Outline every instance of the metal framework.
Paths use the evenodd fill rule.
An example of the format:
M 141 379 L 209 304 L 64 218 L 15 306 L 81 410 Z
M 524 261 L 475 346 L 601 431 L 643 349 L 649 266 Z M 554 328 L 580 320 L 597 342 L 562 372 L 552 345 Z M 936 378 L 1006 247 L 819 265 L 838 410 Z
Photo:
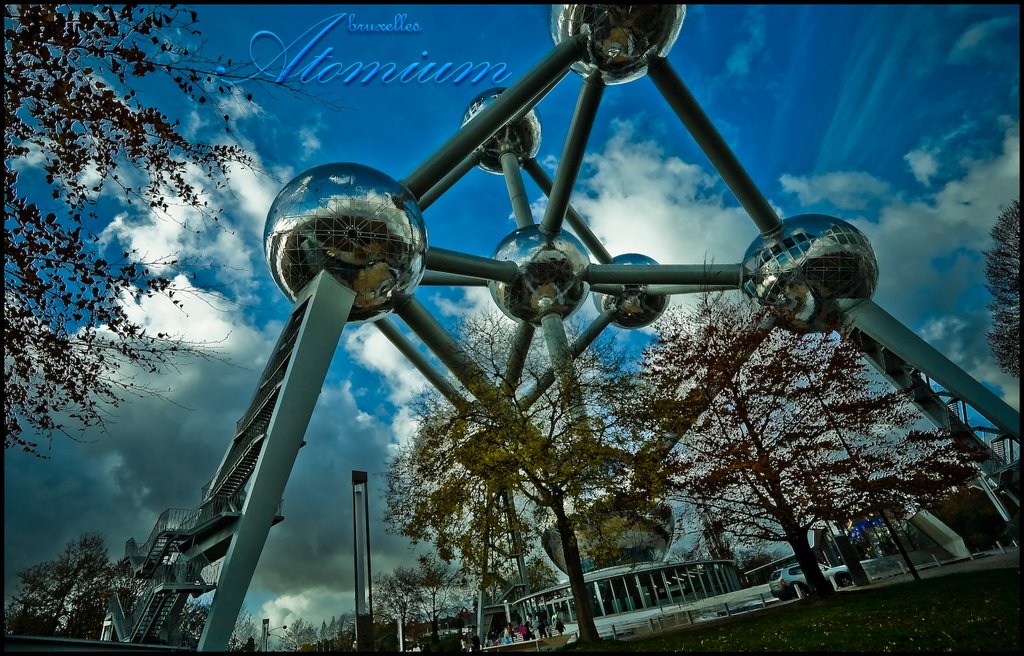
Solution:
M 551 25 L 556 47 L 512 86 L 477 99 L 462 127 L 431 156 L 399 181 L 356 165 L 328 165 L 302 174 L 280 193 L 268 218 L 266 251 L 275 279 L 296 305 L 246 411 L 198 510 L 162 518 L 144 546 L 129 540 L 128 550 L 139 576 L 161 581 L 129 618 L 118 606 L 111 611 L 119 640 L 142 642 L 168 637 L 186 597 L 217 588 L 199 650 L 224 650 L 272 524 L 281 519 L 280 500 L 345 322 L 369 319 L 452 404 L 464 405 L 484 396 L 493 386 L 479 365 L 414 296 L 417 285 L 489 286 L 500 308 L 519 322 L 507 371 L 517 381 L 536 328 L 542 329 L 552 365 L 547 375 L 518 399 L 521 408 L 532 404 L 607 326 L 634 327 L 656 320 L 667 295 L 709 290 L 739 290 L 779 310 L 779 321 L 817 330 L 834 317 L 861 346 L 866 359 L 895 386 L 912 391 L 915 404 L 938 426 L 962 429 L 993 453 L 978 481 L 1009 520 L 1002 498 L 1019 505 L 1019 414 L 871 300 L 873 255 L 867 242 L 841 236 L 857 229 L 829 216 L 822 230 L 780 220 L 665 57 L 678 33 L 686 10 L 680 5 L 589 6 L 567 5 L 553 8 Z M 761 233 L 744 262 L 724 265 L 654 263 L 650 258 L 614 258 L 569 203 L 604 87 L 646 76 L 652 80 Z M 427 245 L 421 213 L 476 166 L 504 177 L 517 227 L 491 258 Z M 583 77 L 579 97 L 553 181 L 534 159 L 532 109 L 572 68 Z M 591 292 L 603 295 L 599 317 L 571 344 L 563 322 Z M 534 225 L 523 183 L 523 169 L 549 198 L 542 220 Z M 403 321 L 448 371 L 438 370 L 403 334 L 388 313 Z M 853 275 L 849 293 L 827 295 L 824 283 Z M 967 407 L 992 425 L 968 425 Z M 219 578 L 198 566 L 221 560 Z

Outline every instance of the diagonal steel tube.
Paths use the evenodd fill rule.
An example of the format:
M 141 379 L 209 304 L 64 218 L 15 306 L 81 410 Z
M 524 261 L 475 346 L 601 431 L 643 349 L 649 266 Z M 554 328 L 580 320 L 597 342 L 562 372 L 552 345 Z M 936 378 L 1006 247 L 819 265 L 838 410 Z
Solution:
M 475 277 L 504 282 L 512 282 L 519 274 L 518 266 L 514 263 L 509 261 L 501 261 L 434 247 L 429 247 L 425 257 L 426 266 L 429 270 Z
M 543 87 L 524 107 L 517 112 L 509 122 L 509 124 L 514 124 L 521 120 L 542 100 L 552 91 L 569 72 L 568 68 L 559 74 L 553 77 L 548 84 Z
M 436 286 L 487 286 L 489 279 L 472 276 L 441 272 L 442 271 L 426 271 L 419 285 Z
M 525 363 L 534 334 L 535 330 L 533 325 L 524 321 L 519 324 L 513 341 L 513 345 L 506 366 L 506 381 L 513 392 L 519 385 Z
M 586 146 L 603 93 L 604 85 L 600 78 L 592 75 L 584 80 L 552 186 L 547 207 L 540 225 L 541 232 L 550 236 L 557 235 L 561 230 L 561 226 L 584 155 Z
M 666 295 L 687 294 L 722 291 L 729 291 L 738 289 L 738 285 L 706 285 L 702 284 L 694 285 L 662 285 L 654 284 L 647 286 L 645 291 L 649 295 Z
M 737 289 L 737 285 L 697 285 L 693 284 L 687 285 L 649 284 L 644 286 L 644 293 L 655 296 L 698 293 L 720 291 L 728 291 Z M 590 284 L 590 292 L 612 295 L 617 295 L 623 293 L 627 286 L 622 284 L 606 283 Z
M 474 151 L 465 158 L 439 181 L 417 199 L 417 205 L 421 211 L 425 210 L 437 200 L 442 195 L 470 171 L 479 161 L 479 155 Z
M 549 88 L 552 81 L 562 76 L 581 55 L 581 44 L 574 39 L 567 39 L 558 45 L 520 80 L 500 94 L 498 98 L 459 130 L 431 156 L 402 181 L 417 199 L 444 177 L 446 173 L 470 154 L 523 109 L 540 100 L 545 89 Z
M 510 152 L 506 152 L 501 155 L 500 160 L 517 227 L 522 228 L 534 225 L 532 213 L 519 166 L 517 154 Z
M 405 304 L 396 309 L 396 313 L 447 368 L 478 400 L 485 401 L 494 396 L 493 387 L 488 381 L 487 375 L 479 365 L 415 298 L 410 298 Z
M 554 372 L 568 392 L 571 385 L 571 376 L 572 352 L 566 335 L 562 317 L 554 312 L 549 312 L 542 317 L 541 321 L 543 333 Z
M 607 326 L 611 323 L 614 312 L 606 311 L 600 314 L 579 336 L 572 344 L 570 352 L 573 357 L 577 356 L 587 349 Z M 544 372 L 532 388 L 523 394 L 517 401 L 520 408 L 525 410 L 532 406 L 540 397 L 555 381 L 555 373 L 553 367 Z
M 723 265 L 648 265 L 642 266 L 618 264 L 590 264 L 585 274 L 585 279 L 591 284 L 657 284 L 680 285 L 728 285 L 732 288 L 739 287 L 743 279 L 743 269 L 741 264 Z
M 778 232 L 782 225 L 778 216 L 753 182 L 691 93 L 665 58 L 653 58 L 649 65 L 648 75 L 674 111 L 763 235 L 768 236 Z
M 459 408 L 467 407 L 469 403 L 459 392 L 398 329 L 386 316 L 375 322 L 377 328 L 420 372 L 438 391 L 455 406 Z
M 598 262 L 606 264 L 612 262 L 612 257 L 601 242 L 594 234 L 588 225 L 571 205 L 566 206 L 565 219 L 575 234 L 583 243 Z M 525 162 L 523 167 L 530 176 L 546 195 L 550 196 L 553 183 L 537 161 L 531 158 Z

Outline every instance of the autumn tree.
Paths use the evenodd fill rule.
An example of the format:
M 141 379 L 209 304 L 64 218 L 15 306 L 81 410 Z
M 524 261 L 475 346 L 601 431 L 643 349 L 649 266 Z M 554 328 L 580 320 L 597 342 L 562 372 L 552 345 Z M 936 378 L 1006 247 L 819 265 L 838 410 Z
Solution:
M 507 365 L 515 327 L 500 315 L 493 314 L 470 319 L 459 328 L 460 341 L 486 374 L 489 386 L 477 385 L 477 403 L 458 408 L 439 396 L 429 395 L 418 410 L 419 430 L 415 440 L 401 448 L 389 467 L 387 496 L 389 529 L 417 541 L 433 542 L 441 559 L 459 559 L 466 571 L 480 577 L 481 590 L 494 584 L 496 564 L 525 554 L 524 543 L 536 543 L 548 527 L 555 531 L 564 556 L 583 643 L 599 640 L 583 576 L 579 532 L 644 510 L 657 495 L 663 478 L 651 450 L 623 425 L 617 411 L 629 398 L 633 375 L 624 355 L 605 342 L 587 349 L 564 370 L 561 383 L 555 384 L 547 351 L 539 333 L 525 359 L 522 381 L 509 379 Z M 591 538 L 600 538 L 600 531 L 590 531 Z M 585 547 L 601 548 L 596 541 Z
M 547 559 L 538 554 L 536 554 L 527 558 L 525 562 L 525 569 L 530 589 L 534 591 L 543 590 L 553 586 L 558 582 L 559 578 L 557 573 L 549 564 Z
M 125 561 L 114 563 L 110 561 L 103 536 L 97 533 L 85 533 L 66 545 L 64 550 L 55 560 L 43 562 L 20 571 L 17 591 L 4 609 L 6 632 L 22 635 L 37 635 L 89 639 L 99 639 L 101 627 L 108 608 L 108 600 L 129 567 Z
M 443 561 L 433 554 L 428 554 L 417 557 L 417 575 L 423 614 L 430 624 L 432 641 L 436 644 L 440 642 L 439 627 L 440 618 L 453 614 L 461 608 L 466 595 L 467 578 L 461 569 L 451 563 Z
M 869 382 L 857 347 L 835 334 L 799 334 L 770 326 L 768 316 L 743 301 L 720 294 L 704 294 L 692 308 L 666 315 L 659 324 L 657 340 L 644 352 L 644 373 L 648 398 L 638 400 L 635 416 L 658 431 L 675 436 L 682 469 L 672 478 L 680 500 L 697 507 L 741 540 L 788 542 L 816 594 L 827 596 L 834 590 L 821 573 L 808 542 L 808 530 L 827 521 L 840 521 L 866 509 L 884 509 L 904 515 L 942 495 L 952 486 L 974 478 L 979 455 L 967 438 L 938 431 L 908 430 L 920 418 L 903 392 Z M 696 419 L 681 421 L 676 410 L 663 414 L 673 401 L 693 411 Z
M 282 650 L 289 651 L 295 651 L 312 650 L 317 640 L 317 630 L 314 624 L 301 618 L 298 618 L 291 621 L 285 629 L 281 644 Z
M 257 628 L 256 619 L 248 609 L 244 603 L 240 609 L 235 625 L 229 638 L 227 647 L 228 651 L 248 651 L 247 646 L 251 641 L 254 645 L 256 639 L 259 634 Z M 198 631 L 196 635 L 195 643 L 197 645 L 205 624 L 206 617 L 204 616 L 201 623 L 198 623 Z M 207 607 L 206 605 L 208 615 L 208 604 Z
M 949 494 L 932 506 L 932 513 L 939 516 L 955 533 L 963 538 L 965 545 L 972 553 L 988 549 L 999 540 L 1016 539 L 1010 532 L 1012 530 L 1002 518 L 984 492 L 972 487 L 963 486 L 950 490 Z
M 424 617 L 424 591 L 420 584 L 420 576 L 417 570 L 411 567 L 400 567 L 378 577 L 373 587 L 374 613 L 374 620 L 383 623 L 393 621 L 400 627 L 404 636 L 411 620 Z
M 990 232 L 994 247 L 986 252 L 986 285 L 993 298 L 989 305 L 993 318 L 993 325 L 988 337 L 996 362 L 1004 372 L 1020 377 L 1019 334 L 1020 310 L 1020 209 L 1018 198 L 1002 211 Z
M 210 603 L 200 598 L 188 597 L 181 611 L 177 631 L 171 634 L 172 639 L 180 646 L 187 647 L 194 650 L 199 642 L 210 611 Z M 243 605 L 233 633 L 229 641 L 228 651 L 245 651 L 245 640 L 238 640 L 238 634 L 241 627 L 244 632 L 252 623 L 252 616 Z M 144 579 L 136 579 L 142 586 L 143 593 L 148 587 L 151 581 Z M 129 605 L 122 601 L 122 607 L 126 609 L 133 607 L 138 597 Z M 121 599 L 125 600 L 125 595 L 121 594 Z M 130 615 L 130 611 L 125 614 Z
M 163 391 L 142 381 L 146 375 L 168 370 L 188 358 L 216 358 L 215 345 L 188 341 L 180 335 L 146 330 L 134 311 L 144 299 L 162 295 L 180 306 L 182 295 L 201 288 L 183 280 L 218 264 L 182 260 L 180 254 L 140 252 L 105 230 L 115 214 L 144 217 L 146 221 L 176 223 L 183 232 L 217 228 L 222 212 L 214 192 L 228 190 L 229 175 L 243 168 L 254 170 L 254 158 L 237 142 L 231 116 L 246 110 L 253 99 L 233 82 L 249 77 L 243 66 L 206 57 L 198 45 L 197 12 L 172 6 L 4 4 L 4 392 L 5 446 L 46 457 L 40 442 L 104 427 L 111 408 L 130 396 L 161 395 Z M 193 139 L 188 127 L 161 110 L 178 99 L 210 115 L 224 130 L 209 142 Z M 304 96 L 305 92 L 260 77 L 247 85 Z

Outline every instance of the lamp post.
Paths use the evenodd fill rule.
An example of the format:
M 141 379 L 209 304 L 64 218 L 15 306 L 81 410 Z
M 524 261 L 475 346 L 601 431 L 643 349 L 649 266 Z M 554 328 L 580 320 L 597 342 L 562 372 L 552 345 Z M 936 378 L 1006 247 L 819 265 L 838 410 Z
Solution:
M 269 639 L 271 635 L 275 635 L 274 631 L 287 629 L 287 625 L 283 625 L 279 627 L 269 628 L 270 621 L 269 618 L 263 618 L 260 651 L 265 652 L 270 651 L 269 646 Z M 282 640 L 285 636 L 281 636 L 275 636 Z
M 369 528 L 368 493 L 368 477 L 365 471 L 352 470 L 352 485 L 354 540 L 356 651 L 373 651 L 374 642 L 373 629 Z
M 268 643 L 270 636 L 278 637 L 280 641 L 284 640 L 284 635 L 275 635 L 273 631 L 282 630 L 286 630 L 288 625 L 282 625 L 281 627 L 277 627 L 269 630 L 268 635 Z

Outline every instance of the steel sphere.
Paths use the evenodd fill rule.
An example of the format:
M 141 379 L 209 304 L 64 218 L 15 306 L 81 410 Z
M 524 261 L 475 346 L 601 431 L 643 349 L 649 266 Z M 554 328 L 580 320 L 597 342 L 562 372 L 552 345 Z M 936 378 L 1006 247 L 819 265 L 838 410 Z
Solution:
M 546 313 L 555 312 L 565 319 L 580 307 L 590 287 L 582 278 L 590 261 L 588 252 L 575 236 L 563 231 L 554 237 L 545 236 L 536 225 L 517 229 L 499 243 L 493 259 L 514 262 L 519 266 L 520 273 L 516 280 L 509 283 L 490 281 L 489 286 L 493 299 L 502 312 L 516 321 L 526 321 L 538 326 Z
M 475 151 L 479 157 L 478 166 L 481 170 L 499 175 L 503 174 L 500 158 L 504 152 L 511 152 L 516 155 L 520 165 L 538 154 L 541 141 L 541 126 L 536 111 L 532 110 L 521 119 L 513 124 L 506 124 Z M 464 125 L 485 108 L 493 103 L 506 88 L 494 88 L 481 93 L 470 103 L 465 112 L 462 123 Z
M 685 15 L 685 5 L 640 4 L 636 5 L 582 5 L 553 5 L 551 13 L 551 34 L 556 45 L 567 39 L 584 34 L 585 57 L 573 65 L 571 69 L 586 77 L 598 70 L 604 83 L 609 85 L 626 83 L 646 75 L 650 57 L 665 57 L 678 37 Z
M 627 330 L 647 326 L 659 318 L 668 306 L 668 296 L 647 294 L 647 285 L 625 285 L 623 291 L 617 294 L 593 294 L 595 305 L 598 312 L 613 311 L 612 323 Z M 656 260 L 641 254 L 629 253 L 614 257 L 610 263 L 625 265 L 657 265 Z
M 577 530 L 577 539 L 585 572 L 613 566 L 645 563 L 662 561 L 672 545 L 675 525 L 673 512 L 667 504 L 656 504 L 653 510 L 640 517 L 630 516 L 624 513 L 610 513 L 597 531 L 587 525 Z M 554 565 L 564 573 L 568 573 L 560 538 L 553 518 L 549 515 L 541 535 L 542 547 Z M 598 535 L 617 535 L 613 551 L 609 552 L 607 546 L 604 550 L 608 555 L 602 556 L 597 545 Z
M 289 299 L 294 301 L 301 290 L 321 271 L 326 270 L 339 282 L 357 293 L 349 317 L 350 322 L 371 321 L 391 310 L 400 298 L 411 294 L 423 275 L 427 241 L 422 215 L 411 194 L 403 185 L 377 170 L 355 163 L 332 163 L 311 168 L 290 181 L 278 195 L 269 211 L 264 234 L 265 255 L 275 281 Z
M 857 228 L 838 218 L 817 214 L 794 216 L 784 221 L 782 231 L 770 237 L 757 237 L 744 255 L 745 294 L 775 312 L 783 326 L 799 332 L 816 332 L 832 330 L 838 326 L 839 316 L 838 300 L 865 300 L 870 298 L 876 288 L 878 273 L 876 258 L 868 240 Z

